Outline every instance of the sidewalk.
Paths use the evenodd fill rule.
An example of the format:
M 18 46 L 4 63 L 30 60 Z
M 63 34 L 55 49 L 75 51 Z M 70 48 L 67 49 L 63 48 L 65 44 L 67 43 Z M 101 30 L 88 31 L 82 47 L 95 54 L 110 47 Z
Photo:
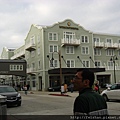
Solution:
M 42 91 L 28 91 L 28 94 L 32 94 L 41 95 L 49 95 L 53 96 L 51 95 L 55 96 L 68 97 L 77 97 L 79 93 L 76 91 L 72 92 L 74 93 L 68 92 L 61 95 L 61 92 L 56 92 Z M 24 91 L 18 91 L 22 94 L 24 94 Z

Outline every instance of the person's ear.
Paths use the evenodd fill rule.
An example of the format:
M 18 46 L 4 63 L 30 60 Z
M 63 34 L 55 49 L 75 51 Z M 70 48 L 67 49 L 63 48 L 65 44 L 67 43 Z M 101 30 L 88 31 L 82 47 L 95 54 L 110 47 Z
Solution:
M 84 85 L 87 86 L 88 86 L 90 82 L 87 78 L 85 81 L 84 79 Z

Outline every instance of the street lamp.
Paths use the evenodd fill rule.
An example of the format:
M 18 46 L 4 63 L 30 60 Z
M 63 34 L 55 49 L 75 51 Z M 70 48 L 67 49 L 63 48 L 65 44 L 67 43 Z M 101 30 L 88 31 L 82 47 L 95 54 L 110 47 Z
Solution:
M 116 84 L 116 80 L 115 67 L 115 61 L 118 60 L 117 56 L 115 55 L 113 56 L 111 56 L 110 61 L 112 61 L 114 66 L 114 80 Z
M 61 51 L 59 49 L 59 52 L 52 52 L 52 57 L 50 61 L 52 60 L 52 65 L 53 67 L 53 62 L 54 58 L 53 55 L 54 53 L 58 53 L 59 57 L 59 61 L 60 73 L 60 87 L 62 84 L 62 74 L 61 61 Z M 49 55 L 46 56 L 49 58 Z
M 99 68 L 90 55 L 89 59 L 92 61 L 96 68 Z
M 85 68 L 86 68 L 85 64 L 83 63 L 79 56 L 77 56 L 77 57 L 81 63 L 82 63 Z

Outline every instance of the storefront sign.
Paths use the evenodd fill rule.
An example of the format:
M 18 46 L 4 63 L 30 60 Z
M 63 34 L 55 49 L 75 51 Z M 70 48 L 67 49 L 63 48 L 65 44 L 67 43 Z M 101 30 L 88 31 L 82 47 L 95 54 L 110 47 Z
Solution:
M 79 30 L 77 27 L 73 27 L 65 26 L 59 26 L 59 28 L 68 29 Z
M 7 71 L 0 71 L 0 74 L 7 74 L 9 72 Z

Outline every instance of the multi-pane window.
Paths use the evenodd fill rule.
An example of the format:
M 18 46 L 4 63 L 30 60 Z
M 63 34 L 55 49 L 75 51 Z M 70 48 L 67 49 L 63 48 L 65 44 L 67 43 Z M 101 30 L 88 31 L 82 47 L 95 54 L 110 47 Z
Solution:
M 76 67 L 75 66 L 75 61 L 73 60 L 66 60 L 67 67 L 72 68 Z
M 88 38 L 88 36 L 81 36 L 82 40 L 81 38 L 82 42 L 83 43 L 89 43 Z
M 58 67 L 58 60 L 54 59 L 53 61 L 52 59 L 49 63 L 50 67 L 55 67 L 53 68 Z
M 31 51 L 31 57 L 35 57 L 35 51 Z
M 26 59 L 29 59 L 29 52 L 26 52 L 26 56 L 25 54 Z
M 48 40 L 53 41 L 59 40 L 58 39 L 57 33 L 49 33 L 48 36 Z
M 101 62 L 99 61 L 95 61 L 95 66 L 97 67 L 101 67 Z
M 94 48 L 94 54 L 97 55 L 101 55 L 101 49 L 99 48 Z
M 38 56 L 40 53 L 40 47 L 38 47 Z
M 52 40 L 52 33 L 49 33 L 49 40 Z
M 58 52 L 58 46 L 56 45 L 50 45 L 49 47 L 49 51 L 50 53 L 54 52 Z
M 40 35 L 37 36 L 38 43 L 40 43 Z
M 108 61 L 108 69 L 113 69 L 113 61 Z
M 118 50 L 118 56 L 120 56 L 120 50 Z
M 98 38 L 94 38 L 94 42 L 100 42 L 100 39 Z
M 118 40 L 119 45 L 120 44 L 120 40 Z
M 114 54 L 114 50 L 112 49 L 107 49 L 106 51 L 106 55 L 109 56 L 113 56 Z
M 106 39 L 107 44 L 108 43 L 112 43 L 112 40 L 110 39 Z
M 31 69 L 34 70 L 35 69 L 35 65 L 34 61 L 31 65 Z
M 10 71 L 23 71 L 23 65 L 19 65 L 14 64 L 10 65 Z
M 63 37 L 64 35 L 64 40 L 67 40 L 68 43 L 71 43 L 72 40 L 75 39 L 75 33 L 73 32 L 64 32 Z
M 89 54 L 89 47 L 81 47 L 81 53 L 84 54 Z
M 40 65 L 40 61 L 38 61 L 38 68 L 39 70 L 41 66 Z
M 74 47 L 72 46 L 66 46 L 66 53 L 69 54 L 74 54 Z
M 35 36 L 33 36 L 29 39 L 31 39 L 31 44 L 34 45 L 35 45 Z
M 90 64 L 88 60 L 83 60 L 82 63 L 83 63 L 82 66 L 84 67 L 88 67 L 86 68 L 90 67 Z
M 113 61 L 108 61 L 108 66 L 113 66 Z

